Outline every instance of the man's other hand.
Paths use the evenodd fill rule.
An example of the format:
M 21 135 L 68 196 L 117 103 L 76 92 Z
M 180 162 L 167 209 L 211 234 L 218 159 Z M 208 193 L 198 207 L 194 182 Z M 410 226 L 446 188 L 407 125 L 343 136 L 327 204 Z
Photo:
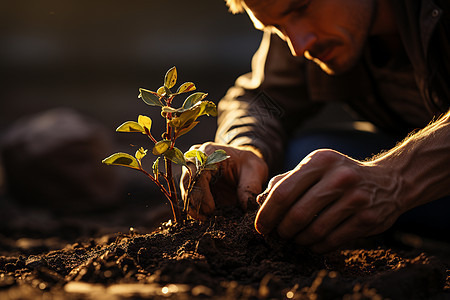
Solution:
M 358 161 L 332 150 L 321 149 L 313 152 L 298 164 L 293 170 L 272 178 L 265 192 L 258 197 L 258 202 L 264 202 L 258 213 L 255 223 L 256 229 L 264 235 L 275 229 L 282 238 L 292 240 L 300 246 L 306 246 L 317 252 L 326 252 L 334 249 L 351 240 L 383 232 L 392 225 L 402 212 L 399 192 L 402 186 L 402 182 L 391 166 L 382 165 Z

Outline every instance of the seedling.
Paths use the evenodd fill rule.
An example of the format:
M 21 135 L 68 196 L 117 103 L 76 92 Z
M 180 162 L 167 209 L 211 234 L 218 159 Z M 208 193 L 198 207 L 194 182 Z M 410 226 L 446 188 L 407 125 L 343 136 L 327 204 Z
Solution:
M 142 172 L 156 184 L 171 204 L 175 224 L 186 219 L 188 210 L 189 195 L 192 191 L 196 181 L 202 172 L 216 169 L 218 163 L 229 157 L 224 150 L 217 150 L 209 156 L 199 150 L 192 150 L 184 153 L 175 146 L 177 139 L 191 130 L 199 123 L 198 118 L 204 115 L 217 116 L 216 106 L 213 102 L 205 100 L 207 93 L 196 92 L 187 97 L 180 108 L 172 107 L 175 96 L 196 90 L 194 83 L 190 82 L 183 83 L 174 94 L 171 90 L 175 85 L 177 80 L 177 69 L 173 67 L 165 73 L 164 84 L 156 92 L 140 88 L 139 96 L 147 105 L 160 107 L 162 116 L 166 121 L 165 131 L 162 135 L 162 140 L 155 139 L 151 132 L 152 120 L 144 115 L 139 115 L 137 121 L 126 121 L 115 130 L 119 132 L 137 132 L 145 135 L 153 142 L 152 154 L 157 156 L 153 164 L 151 173 L 147 171 L 142 167 L 142 162 L 148 151 L 142 147 L 137 150 L 134 156 L 126 153 L 116 153 L 106 158 L 102 162 L 108 165 L 116 165 L 128 167 Z M 189 179 L 187 193 L 182 207 L 179 206 L 178 194 L 173 175 L 172 162 L 186 168 L 189 175 Z M 194 175 L 188 166 L 187 162 L 194 160 L 197 168 Z M 164 173 L 159 169 L 159 162 L 161 155 L 164 159 Z

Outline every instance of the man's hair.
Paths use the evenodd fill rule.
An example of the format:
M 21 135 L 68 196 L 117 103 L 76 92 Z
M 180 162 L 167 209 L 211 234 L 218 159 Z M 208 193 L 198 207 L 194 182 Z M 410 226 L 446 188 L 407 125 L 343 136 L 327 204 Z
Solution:
M 243 4 L 243 0 L 225 0 L 230 12 L 231 12 L 234 14 L 242 13 L 245 11 L 244 8 Z

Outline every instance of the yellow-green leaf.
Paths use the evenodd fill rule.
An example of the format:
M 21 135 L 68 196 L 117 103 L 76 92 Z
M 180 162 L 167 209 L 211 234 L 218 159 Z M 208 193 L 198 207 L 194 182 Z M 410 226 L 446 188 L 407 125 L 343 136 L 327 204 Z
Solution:
M 164 85 L 169 89 L 173 87 L 176 83 L 177 79 L 177 72 L 176 67 L 173 67 L 169 70 L 168 70 L 165 76 Z
M 153 106 L 162 106 L 162 103 L 160 102 L 158 94 L 154 92 L 141 88 L 139 89 L 140 93 L 138 97 L 142 99 L 146 104 Z
M 120 125 L 116 130 L 118 132 L 145 132 L 144 128 L 138 123 L 133 121 L 127 121 Z
M 160 157 L 158 157 L 154 162 L 152 168 L 155 179 L 158 180 L 159 172 L 159 161 Z
M 176 128 L 183 128 L 187 127 L 197 119 L 201 110 L 201 107 L 195 107 L 195 108 L 182 112 L 179 116 L 172 119 L 169 123 L 170 126 Z
M 166 152 L 170 146 L 171 142 L 170 140 L 163 140 L 158 142 L 157 142 L 154 147 L 152 151 L 153 154 L 156 155 L 160 155 Z
M 177 148 L 175 147 L 171 149 L 168 149 L 164 154 L 164 156 L 173 162 L 180 165 L 187 166 L 183 153 Z
M 206 161 L 208 157 L 204 152 L 199 150 L 196 154 L 196 158 L 197 158 L 201 166 L 202 165 L 206 162 Z
M 184 154 L 185 157 L 188 158 L 193 158 L 197 156 L 197 151 L 200 151 L 196 149 L 192 149 L 194 150 L 190 150 L 185 153 Z
M 126 153 L 116 153 L 102 160 L 102 163 L 109 165 L 116 165 L 128 167 L 139 170 L 140 168 L 139 164 L 135 157 L 132 156 Z
M 161 97 L 165 95 L 165 90 L 164 86 L 162 86 L 157 90 L 157 94 Z
M 187 83 L 183 83 L 178 89 L 176 93 L 176 94 L 180 94 L 182 93 L 194 91 L 196 88 L 194 83 L 190 82 L 185 82 Z
M 197 92 L 187 97 L 182 106 L 184 109 L 188 109 L 192 107 L 202 100 L 208 95 L 207 93 Z
M 144 156 L 145 158 L 145 154 L 146 155 L 148 150 L 143 148 L 144 147 L 141 147 L 136 151 L 135 156 L 138 161 L 141 161 Z
M 149 131 L 148 132 L 149 134 L 152 124 L 152 120 L 148 117 L 143 115 L 139 115 L 138 118 L 138 124 Z
M 177 137 L 181 137 L 180 136 L 185 134 L 194 128 L 199 122 L 197 122 L 199 121 L 191 123 L 189 126 L 180 129 L 176 129 L 175 131 L 177 135 Z
M 209 101 L 202 101 L 199 106 L 201 107 L 201 112 L 200 110 L 199 116 L 201 116 L 205 114 L 208 115 L 215 117 L 217 116 L 217 111 L 216 106 L 213 102 Z
M 175 113 L 179 111 L 179 109 L 176 109 L 172 107 L 166 106 L 165 106 L 161 108 L 162 112 L 169 113 Z

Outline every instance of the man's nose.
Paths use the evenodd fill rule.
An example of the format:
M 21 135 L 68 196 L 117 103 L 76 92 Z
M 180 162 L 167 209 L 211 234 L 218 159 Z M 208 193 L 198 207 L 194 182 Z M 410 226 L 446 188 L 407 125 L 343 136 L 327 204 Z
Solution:
M 285 32 L 286 36 L 286 40 L 293 56 L 303 56 L 305 51 L 310 50 L 313 46 L 313 45 L 317 40 L 317 36 L 310 31 L 291 30 L 287 31 Z

